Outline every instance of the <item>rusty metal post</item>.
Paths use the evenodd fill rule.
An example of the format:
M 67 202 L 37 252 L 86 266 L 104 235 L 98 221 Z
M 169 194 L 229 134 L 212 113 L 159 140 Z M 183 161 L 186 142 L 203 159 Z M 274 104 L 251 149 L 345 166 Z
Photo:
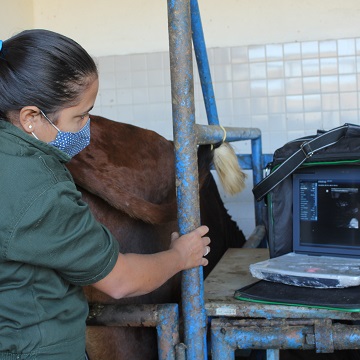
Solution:
M 193 230 L 200 225 L 199 192 L 197 158 L 197 143 L 195 125 L 194 91 L 192 59 L 191 21 L 189 0 L 168 0 L 168 22 L 171 78 L 172 106 L 176 168 L 176 181 L 178 205 L 178 219 L 180 235 Z M 182 282 L 182 306 L 184 321 L 184 340 L 186 347 L 187 359 L 199 360 L 207 358 L 206 335 L 206 318 L 203 293 L 203 276 L 202 267 L 184 271 Z
M 170 360 L 181 360 L 176 357 L 176 347 L 180 343 L 178 318 L 179 318 L 178 308 L 177 304 L 165 304 L 161 305 L 158 305 L 158 323 L 156 327 L 157 330 L 158 348 L 159 359 Z
M 221 127 L 217 125 L 196 125 L 197 138 L 198 144 L 215 144 L 221 142 L 223 138 L 225 128 L 226 134 L 226 141 L 229 142 L 243 140 L 255 140 L 261 138 L 261 133 L 260 129 L 256 128 L 230 127 Z
M 179 335 L 178 308 L 178 304 L 143 304 L 131 305 L 109 304 L 90 304 L 90 309 L 87 321 L 87 326 L 108 326 L 131 327 L 156 327 L 157 331 L 158 349 L 159 360 L 182 360 L 177 355 L 177 347 L 180 342 Z
M 294 326 L 289 326 L 281 321 L 274 321 L 260 320 L 255 324 L 247 325 L 246 321 L 234 321 L 213 319 L 211 328 L 212 356 L 214 360 L 218 359 L 225 360 L 235 360 L 235 350 L 239 348 L 244 349 L 269 349 L 267 352 L 267 360 L 278 360 L 279 353 L 276 349 L 310 349 L 314 346 L 304 344 L 305 333 L 311 333 L 313 327 L 304 325 Z
M 213 319 L 211 326 L 212 354 L 213 359 L 230 360 L 234 359 L 234 353 L 236 349 L 262 349 L 267 350 L 267 360 L 279 360 L 279 349 L 291 349 L 306 350 L 315 349 L 317 353 L 331 353 L 335 350 L 360 349 L 360 326 L 337 323 L 333 324 L 331 319 L 283 319 L 271 319 L 267 320 L 261 319 L 233 320 Z

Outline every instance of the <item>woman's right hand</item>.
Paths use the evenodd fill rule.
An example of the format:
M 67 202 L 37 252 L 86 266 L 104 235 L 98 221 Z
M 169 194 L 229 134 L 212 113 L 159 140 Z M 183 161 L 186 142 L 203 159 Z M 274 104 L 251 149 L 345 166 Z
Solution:
M 180 237 L 177 232 L 171 233 L 171 244 L 170 249 L 176 251 L 182 261 L 182 270 L 193 268 L 199 266 L 205 266 L 208 264 L 208 260 L 204 257 L 209 253 L 210 249 L 209 245 L 210 243 L 210 238 L 204 235 L 208 234 L 209 228 L 203 225 L 188 233 Z

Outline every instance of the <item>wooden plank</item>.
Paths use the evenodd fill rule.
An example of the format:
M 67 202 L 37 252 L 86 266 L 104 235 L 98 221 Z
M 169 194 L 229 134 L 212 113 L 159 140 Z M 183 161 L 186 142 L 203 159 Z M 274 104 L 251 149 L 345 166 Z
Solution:
M 245 301 L 241 301 L 234 298 L 234 291 L 259 280 L 252 277 L 249 271 L 249 265 L 269 258 L 268 249 L 250 248 L 245 248 L 235 249 L 233 248 L 228 250 L 204 282 L 204 297 L 207 316 L 224 317 L 251 318 L 265 318 L 269 319 L 276 318 L 289 319 L 333 319 L 356 320 L 360 320 L 360 313 L 355 313 L 307 307 L 296 306 L 274 305 L 262 304 Z
M 249 272 L 249 265 L 266 259 L 269 257 L 268 253 L 268 249 L 241 249 L 229 248 L 221 260 L 209 275 L 204 282 L 205 296 L 205 301 L 214 301 L 228 299 L 233 297 L 235 290 L 254 282 L 258 279 L 253 278 Z

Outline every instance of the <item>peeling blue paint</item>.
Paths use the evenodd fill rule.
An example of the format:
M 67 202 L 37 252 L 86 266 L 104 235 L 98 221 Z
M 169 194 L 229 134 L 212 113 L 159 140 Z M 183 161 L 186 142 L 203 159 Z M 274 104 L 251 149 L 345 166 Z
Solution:
M 177 190 L 178 202 L 178 217 L 179 229 L 181 234 L 191 231 L 200 225 L 200 215 L 198 197 L 193 195 L 198 191 L 198 176 L 195 131 L 194 92 L 192 61 L 192 52 L 191 31 L 190 4 L 188 0 L 168 1 L 169 25 L 169 41 L 172 91 L 173 122 L 176 165 Z M 207 358 L 206 335 L 206 317 L 203 296 L 203 283 L 202 268 L 186 270 L 183 274 L 182 291 L 184 322 L 184 334 L 187 359 L 199 360 Z

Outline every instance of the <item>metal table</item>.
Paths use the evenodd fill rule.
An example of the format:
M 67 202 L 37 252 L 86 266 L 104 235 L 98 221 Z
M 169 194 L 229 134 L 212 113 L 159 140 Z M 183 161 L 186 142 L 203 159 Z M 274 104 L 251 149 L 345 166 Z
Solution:
M 318 352 L 331 352 L 335 350 L 356 349 L 360 348 L 360 326 L 354 325 L 360 318 L 360 312 L 348 312 L 297 306 L 269 305 L 237 300 L 233 295 L 236 290 L 257 280 L 249 272 L 249 264 L 268 259 L 268 249 L 229 249 L 215 268 L 204 282 L 205 309 L 211 323 L 211 346 L 213 359 L 235 359 L 235 349 L 267 349 L 267 359 L 279 359 L 279 349 L 298 349 L 305 350 L 314 349 Z

